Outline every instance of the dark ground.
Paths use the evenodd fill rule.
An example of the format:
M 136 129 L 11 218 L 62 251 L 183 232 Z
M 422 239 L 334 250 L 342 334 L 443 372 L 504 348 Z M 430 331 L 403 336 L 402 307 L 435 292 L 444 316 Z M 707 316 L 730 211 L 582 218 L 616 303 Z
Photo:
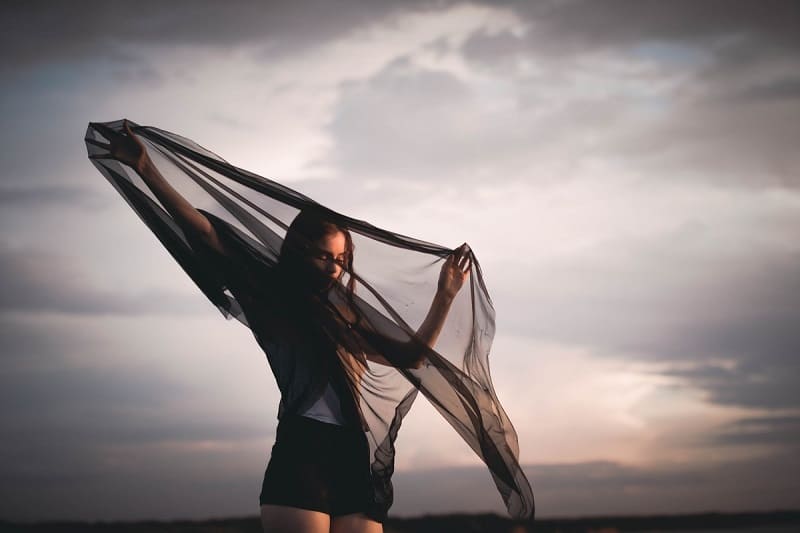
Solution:
M 441 515 L 412 518 L 390 518 L 384 526 L 385 533 L 440 533 L 444 532 L 483 533 L 527 533 L 532 532 L 589 533 L 607 533 L 631 531 L 643 531 L 664 533 L 681 531 L 708 532 L 786 533 L 800 531 L 800 511 L 776 511 L 756 513 L 712 513 L 688 515 L 680 515 L 621 517 L 591 517 L 572 519 L 541 519 L 531 523 L 521 523 L 493 514 L 471 515 Z M 0 521 L 0 533 L 106 533 L 110 532 L 147 533 L 263 533 L 257 517 L 199 521 L 168 521 L 114 522 L 47 522 L 22 524 Z

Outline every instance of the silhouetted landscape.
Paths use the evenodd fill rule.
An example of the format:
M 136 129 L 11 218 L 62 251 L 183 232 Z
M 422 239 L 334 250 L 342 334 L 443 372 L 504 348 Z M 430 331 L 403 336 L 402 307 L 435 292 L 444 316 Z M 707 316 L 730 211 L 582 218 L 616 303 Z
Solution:
M 390 518 L 384 525 L 384 533 L 429 533 L 452 532 L 477 533 L 526 533 L 530 532 L 589 533 L 608 533 L 634 531 L 642 531 L 668 533 L 674 531 L 757 532 L 783 533 L 800 530 L 800 511 L 775 511 L 771 512 L 729 513 L 710 513 L 679 515 L 623 516 L 542 519 L 529 523 L 516 521 L 493 514 L 475 514 L 435 515 L 412 518 Z M 76 533 L 80 532 L 173 533 L 262 533 L 258 517 L 197 521 L 86 522 L 47 522 L 20 524 L 0 521 L 0 532 Z

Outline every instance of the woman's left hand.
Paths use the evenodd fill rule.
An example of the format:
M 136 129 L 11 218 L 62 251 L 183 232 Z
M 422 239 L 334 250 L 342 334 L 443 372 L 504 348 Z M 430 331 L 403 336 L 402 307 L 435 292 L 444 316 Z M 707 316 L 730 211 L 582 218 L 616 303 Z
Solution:
M 453 251 L 447 258 L 442 267 L 438 283 L 438 291 L 445 296 L 450 298 L 454 298 L 467 278 L 471 267 L 471 262 L 467 243 L 464 243 Z

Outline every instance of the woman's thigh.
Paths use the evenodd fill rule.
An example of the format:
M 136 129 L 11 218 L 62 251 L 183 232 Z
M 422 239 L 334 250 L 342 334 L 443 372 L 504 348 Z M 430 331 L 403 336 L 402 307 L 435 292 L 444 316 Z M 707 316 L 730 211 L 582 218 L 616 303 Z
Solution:
M 329 533 L 331 525 L 330 516 L 326 513 L 286 506 L 269 504 L 263 504 L 260 508 L 262 527 L 265 533 Z
M 330 532 L 333 533 L 383 533 L 382 523 L 371 520 L 361 512 L 355 514 L 343 515 L 331 519 Z

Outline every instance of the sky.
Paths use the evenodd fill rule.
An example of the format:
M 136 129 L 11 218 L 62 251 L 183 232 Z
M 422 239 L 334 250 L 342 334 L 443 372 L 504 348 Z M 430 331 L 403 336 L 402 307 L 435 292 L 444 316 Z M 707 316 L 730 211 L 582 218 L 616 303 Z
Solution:
M 88 123 L 126 118 L 187 136 L 235 165 L 285 184 L 340 212 L 396 232 L 453 247 L 466 240 L 479 258 L 496 313 L 497 332 L 489 360 L 495 388 L 520 437 L 520 460 L 532 484 L 539 517 L 787 509 L 800 507 L 800 72 L 800 7 L 793 1 L 728 2 L 721 0 L 484 2 L 327 0 L 306 2 L 3 2 L 0 8 L 0 106 L 6 127 L 0 131 L 0 518 L 8 520 L 131 520 L 250 516 L 258 513 L 258 495 L 277 421 L 278 389 L 248 328 L 224 319 L 87 159 L 83 137 Z M 404 421 L 397 443 L 394 516 L 505 510 L 487 469 L 421 395 Z

